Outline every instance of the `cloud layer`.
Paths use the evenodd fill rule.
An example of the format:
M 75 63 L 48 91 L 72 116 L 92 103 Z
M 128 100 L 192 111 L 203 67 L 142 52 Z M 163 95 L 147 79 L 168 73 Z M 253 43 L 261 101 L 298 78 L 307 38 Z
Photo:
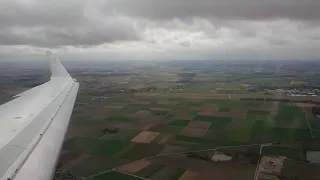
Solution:
M 238 19 L 261 20 L 279 18 L 299 19 L 304 20 L 318 20 L 320 17 L 319 6 L 320 8 L 320 1 L 316 0 L 266 0 L 210 0 L 196 0 L 198 1 L 190 0 L 137 0 L 133 1 L 121 0 L 111 0 L 105 4 L 104 8 L 110 11 L 111 10 L 115 9 L 130 16 L 135 16 L 159 19 L 184 18 L 190 18 L 197 17 L 210 18 L 231 19 L 233 20 Z
M 35 1 L 26 1 L 22 3 L 18 1 L 13 1 L 9 0 L 0 2 L 0 26 L 2 27 L 0 31 L 0 45 L 30 45 L 42 47 L 46 47 L 70 45 L 96 45 L 111 42 L 118 40 L 137 40 L 137 37 L 131 24 L 127 20 L 112 16 L 106 16 L 102 15 L 97 7 L 90 4 L 83 0 L 53 1 L 54 0 L 43 1 L 39 0 Z
M 267 0 L 226 0 L 222 1 L 214 0 L 137 0 L 133 1 L 127 0 L 99 0 L 95 1 L 77 0 L 60 1 L 52 0 L 1 0 L 0 5 L 0 58 L 8 58 L 23 54 L 32 55 L 40 53 L 46 48 L 50 48 L 73 59 L 78 54 L 99 59 L 110 58 L 117 59 L 318 59 L 317 50 L 320 46 L 320 0 Z

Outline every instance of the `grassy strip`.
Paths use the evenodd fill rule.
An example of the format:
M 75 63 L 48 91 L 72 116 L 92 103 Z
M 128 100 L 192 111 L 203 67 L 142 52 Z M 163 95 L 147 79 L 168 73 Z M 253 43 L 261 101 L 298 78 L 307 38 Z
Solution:
M 275 146 L 265 146 L 267 147 L 263 147 L 262 152 L 263 155 L 271 155 L 280 156 L 284 156 L 291 159 L 303 161 L 305 160 L 305 156 L 303 150 L 298 148 L 289 147 Z

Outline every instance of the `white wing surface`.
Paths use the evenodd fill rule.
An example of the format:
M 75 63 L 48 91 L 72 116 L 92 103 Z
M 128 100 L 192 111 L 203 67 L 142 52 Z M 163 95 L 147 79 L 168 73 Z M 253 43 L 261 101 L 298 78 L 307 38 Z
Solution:
M 0 180 L 41 180 L 52 179 L 65 135 L 78 91 L 79 83 L 74 80 L 65 69 L 52 52 L 47 51 L 47 56 L 49 60 L 52 74 L 50 81 L 24 92 L 16 96 L 17 98 L 7 103 L 0 106 Z

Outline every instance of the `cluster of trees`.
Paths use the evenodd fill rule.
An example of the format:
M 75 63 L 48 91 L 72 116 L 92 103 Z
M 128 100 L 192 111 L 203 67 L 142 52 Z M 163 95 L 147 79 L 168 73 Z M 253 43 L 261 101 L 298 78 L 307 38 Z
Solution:
M 77 175 L 70 172 L 68 172 L 56 171 L 54 176 L 53 180 L 62 180 L 66 179 L 71 180 L 85 180 L 85 178 Z
M 145 87 L 137 89 L 131 89 L 131 88 L 126 91 L 130 92 L 147 92 L 154 91 L 158 91 L 158 88 L 155 86 L 147 86 L 149 87 Z
M 187 153 L 187 157 L 189 158 L 200 159 L 207 161 L 211 161 L 210 157 L 207 155 L 203 154 L 200 152 L 190 152 L 192 153 Z
M 312 100 L 293 100 L 289 99 L 275 98 L 242 98 L 239 100 L 247 100 L 262 101 L 273 101 L 286 102 L 301 103 L 307 103 L 316 104 L 320 104 L 320 102 Z
M 103 131 L 104 134 L 111 134 L 118 133 L 119 129 L 118 131 L 118 128 L 105 128 Z

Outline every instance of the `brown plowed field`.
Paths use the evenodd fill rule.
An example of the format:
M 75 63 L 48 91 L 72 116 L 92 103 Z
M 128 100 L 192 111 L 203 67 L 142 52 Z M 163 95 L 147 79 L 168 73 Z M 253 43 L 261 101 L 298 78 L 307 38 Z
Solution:
M 159 135 L 159 133 L 158 132 L 144 131 L 140 133 L 131 140 L 133 142 L 148 143 L 150 143 L 155 137 Z
M 119 171 L 128 173 L 133 174 L 143 169 L 152 163 L 149 162 L 147 161 L 140 161 L 127 165 L 123 166 L 119 168 L 116 169 L 119 170 Z
M 192 180 L 196 179 L 199 173 L 191 171 L 185 171 L 183 175 L 178 179 L 181 180 Z

